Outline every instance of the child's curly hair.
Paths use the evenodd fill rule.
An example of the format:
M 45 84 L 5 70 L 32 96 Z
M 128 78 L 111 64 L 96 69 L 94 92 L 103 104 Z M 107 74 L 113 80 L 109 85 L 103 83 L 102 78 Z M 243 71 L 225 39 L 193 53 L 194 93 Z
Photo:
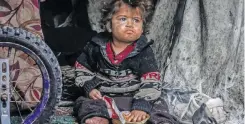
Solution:
M 154 6 L 152 0 L 112 0 L 112 2 L 108 4 L 106 4 L 102 10 L 102 18 L 101 20 L 102 28 L 106 29 L 109 32 L 111 32 L 111 21 L 113 14 L 117 12 L 122 4 L 126 4 L 133 8 L 139 7 L 140 8 L 142 12 L 142 16 L 144 24 L 142 25 L 145 25 L 146 21 L 148 21 L 150 19 L 150 15 L 153 11 Z

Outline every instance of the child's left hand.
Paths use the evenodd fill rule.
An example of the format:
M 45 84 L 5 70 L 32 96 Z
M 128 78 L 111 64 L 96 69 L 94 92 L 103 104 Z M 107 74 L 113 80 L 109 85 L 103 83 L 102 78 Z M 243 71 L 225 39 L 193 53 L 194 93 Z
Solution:
M 147 113 L 143 111 L 139 110 L 135 110 L 131 111 L 127 116 L 128 116 L 127 119 L 128 117 L 127 121 L 130 122 L 140 122 L 147 118 Z

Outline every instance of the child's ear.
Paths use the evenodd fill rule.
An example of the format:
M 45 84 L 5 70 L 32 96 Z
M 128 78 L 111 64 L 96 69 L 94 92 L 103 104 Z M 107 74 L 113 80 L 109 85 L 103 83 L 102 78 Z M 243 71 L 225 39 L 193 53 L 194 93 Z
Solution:
M 106 25 L 106 30 L 111 33 L 112 31 L 111 27 L 111 23 L 109 22 L 107 22 Z

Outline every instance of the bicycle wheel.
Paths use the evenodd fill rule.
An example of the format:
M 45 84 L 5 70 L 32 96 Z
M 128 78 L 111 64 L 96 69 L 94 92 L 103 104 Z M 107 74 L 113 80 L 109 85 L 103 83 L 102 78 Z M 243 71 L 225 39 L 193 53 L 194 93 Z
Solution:
M 62 89 L 62 79 L 60 67 L 58 62 L 55 56 L 52 52 L 50 48 L 38 37 L 27 31 L 18 28 L 8 27 L 0 27 L 0 60 L 7 59 L 9 62 L 9 73 L 10 79 L 9 83 L 10 91 L 10 105 L 11 109 L 10 114 L 11 116 L 16 115 L 20 117 L 22 122 L 26 124 L 35 123 L 49 123 L 51 115 L 53 115 L 56 103 L 60 101 Z

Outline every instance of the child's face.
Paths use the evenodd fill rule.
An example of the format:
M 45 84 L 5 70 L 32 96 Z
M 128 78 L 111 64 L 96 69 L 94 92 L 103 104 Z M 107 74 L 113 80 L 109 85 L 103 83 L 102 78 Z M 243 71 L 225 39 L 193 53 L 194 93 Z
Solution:
M 125 4 L 122 4 L 118 11 L 112 16 L 112 30 L 113 40 L 118 40 L 116 41 L 122 42 L 129 43 L 134 41 L 138 39 L 141 35 L 143 31 L 143 22 L 142 18 L 141 11 L 138 7 L 134 8 L 132 8 Z

